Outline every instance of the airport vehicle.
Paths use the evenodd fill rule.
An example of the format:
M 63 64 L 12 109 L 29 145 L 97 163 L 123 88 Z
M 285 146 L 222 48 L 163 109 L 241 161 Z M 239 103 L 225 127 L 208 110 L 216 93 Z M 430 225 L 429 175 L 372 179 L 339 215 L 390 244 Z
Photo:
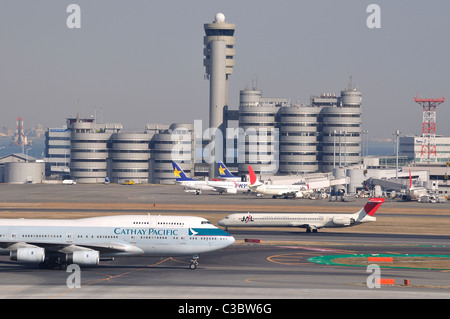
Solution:
M 236 213 L 229 215 L 218 222 L 219 226 L 225 227 L 225 231 L 230 227 L 293 227 L 306 228 L 306 232 L 317 232 L 317 229 L 333 227 L 346 227 L 358 225 L 362 223 L 371 222 L 376 220 L 375 213 L 384 201 L 384 198 L 371 198 L 360 211 L 353 214 L 338 214 L 328 213 L 324 214 L 320 213 L 309 214 L 299 213 L 253 213 Z
M 72 180 L 71 180 L 65 179 L 67 180 L 63 180 L 62 183 L 64 185 L 76 185 L 76 181 Z
M 132 180 L 125 180 L 122 185 L 135 185 L 135 182 Z
M 234 238 L 223 230 L 214 226 L 204 218 L 188 216 L 161 216 L 149 215 L 131 215 L 96 217 L 66 220 L 60 219 L 0 219 L 0 247 L 8 251 L 11 260 L 27 263 L 36 263 L 43 267 L 48 267 L 65 269 L 69 264 L 88 265 L 98 265 L 101 260 L 111 260 L 115 257 L 144 255 L 149 256 L 193 256 L 189 267 L 194 270 L 198 264 L 199 254 L 226 248 L 234 243 Z
M 198 195 L 202 193 L 202 191 L 209 191 L 218 192 L 221 194 L 226 193 L 230 193 L 234 194 L 240 191 L 248 191 L 248 182 L 224 181 L 203 181 L 197 180 L 187 177 L 184 171 L 180 168 L 178 164 L 172 161 L 172 164 L 177 183 L 185 187 L 185 191 L 191 193 L 193 192 Z
M 264 184 L 258 180 L 251 166 L 249 164 L 248 169 L 249 167 L 250 187 L 251 191 L 264 195 L 270 195 L 274 198 L 281 197 L 288 198 L 290 195 L 294 198 L 302 198 L 306 193 L 311 194 L 313 191 L 310 189 L 308 184 L 292 184 L 284 185 L 286 184 L 274 185 Z

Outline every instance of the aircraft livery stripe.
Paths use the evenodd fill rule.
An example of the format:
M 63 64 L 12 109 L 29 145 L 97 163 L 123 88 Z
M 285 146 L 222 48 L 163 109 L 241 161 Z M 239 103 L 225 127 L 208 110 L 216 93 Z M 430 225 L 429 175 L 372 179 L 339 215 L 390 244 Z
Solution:
M 227 237 L 232 236 L 221 229 L 217 228 L 189 228 L 189 235 L 192 236 L 229 236 Z

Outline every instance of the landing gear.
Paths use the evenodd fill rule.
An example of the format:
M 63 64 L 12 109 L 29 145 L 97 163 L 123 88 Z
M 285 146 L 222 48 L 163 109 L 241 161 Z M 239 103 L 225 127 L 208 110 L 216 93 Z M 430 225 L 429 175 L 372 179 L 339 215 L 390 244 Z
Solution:
M 199 257 L 198 255 L 194 255 L 192 259 L 191 260 L 190 269 L 194 270 L 196 269 L 198 265 L 198 261 Z
M 64 260 L 58 257 L 50 257 L 52 258 L 47 258 L 44 262 L 40 263 L 39 264 L 39 268 L 42 269 L 52 269 L 56 270 L 57 269 L 66 270 L 68 265 L 67 264 Z
M 314 232 L 312 233 L 317 233 L 318 229 L 317 231 L 317 228 L 312 228 L 308 227 L 307 229 L 306 227 L 306 232 L 309 233 Z

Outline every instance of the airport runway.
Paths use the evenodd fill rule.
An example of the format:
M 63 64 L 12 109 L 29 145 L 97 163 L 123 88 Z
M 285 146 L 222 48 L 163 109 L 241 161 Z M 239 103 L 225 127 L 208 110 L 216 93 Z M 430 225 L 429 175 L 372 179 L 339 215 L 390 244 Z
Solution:
M 381 268 L 381 277 L 395 279 L 395 285 L 368 288 L 366 282 L 370 274 L 365 266 L 359 267 L 344 265 L 324 265 L 311 262 L 308 258 L 320 256 L 356 254 L 401 254 L 450 255 L 450 232 L 440 234 L 355 232 L 356 227 L 338 231 L 329 230 L 313 234 L 306 234 L 303 230 L 279 229 L 229 229 L 230 233 L 236 238 L 236 244 L 224 250 L 200 256 L 198 269 L 194 270 L 188 268 L 190 256 L 173 258 L 156 258 L 138 257 L 117 259 L 111 262 L 102 262 L 99 267 L 81 268 L 81 288 L 68 288 L 67 281 L 71 273 L 60 270 L 42 270 L 35 267 L 10 261 L 7 256 L 0 256 L 0 298 L 39 298 L 48 299 L 99 298 L 132 298 L 177 299 L 181 302 L 194 299 L 250 299 L 349 298 L 450 298 L 450 269 L 401 269 Z M 304 205 L 332 210 L 350 206 L 353 210 L 366 200 L 350 203 L 332 203 L 325 201 L 273 200 L 247 197 L 238 194 L 235 198 L 228 195 L 213 195 L 199 196 L 187 195 L 172 186 L 158 186 L 80 185 L 73 186 L 51 185 L 0 185 L 0 214 L 53 214 L 57 212 L 41 207 L 42 203 L 113 203 L 129 205 L 142 204 L 144 207 L 130 209 L 130 213 L 145 213 L 146 206 L 180 204 L 199 205 L 195 213 L 202 212 L 203 205 L 257 205 L 261 205 L 268 208 L 282 206 L 286 209 Z M 421 217 L 446 218 L 450 215 L 449 206 L 425 206 L 419 203 L 391 203 L 394 208 L 405 204 L 412 209 L 421 208 Z M 111 211 L 109 207 L 88 208 L 72 207 L 68 214 L 99 214 L 101 210 Z M 261 238 L 262 244 L 243 243 L 248 238 Z M 214 214 L 223 215 L 228 211 L 217 210 Z M 405 278 L 411 282 L 408 286 L 403 285 Z M 19 204 L 30 204 L 23 208 L 18 209 Z

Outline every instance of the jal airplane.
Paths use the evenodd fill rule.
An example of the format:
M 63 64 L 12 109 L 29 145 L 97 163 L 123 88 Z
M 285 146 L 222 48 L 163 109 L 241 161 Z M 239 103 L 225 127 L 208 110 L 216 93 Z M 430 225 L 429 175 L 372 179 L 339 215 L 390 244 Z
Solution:
M 255 192 L 264 195 L 270 195 L 274 198 L 279 197 L 283 197 L 288 198 L 290 195 L 294 198 L 301 198 L 307 193 L 312 193 L 312 190 L 309 189 L 309 185 L 298 185 L 294 184 L 282 185 L 272 185 L 264 184 L 258 180 L 251 166 L 249 164 L 250 189 Z
M 403 196 L 404 201 L 405 200 L 418 200 L 423 196 L 429 195 L 431 193 L 425 187 L 417 186 L 413 185 L 412 183 L 411 170 L 409 170 L 409 189 L 407 190 L 407 194 Z
M 317 232 L 317 230 L 322 228 L 343 227 L 353 226 L 368 222 L 372 222 L 376 220 L 375 213 L 384 201 L 384 198 L 371 198 L 360 211 L 353 214 L 324 214 L 316 213 L 312 214 L 294 213 L 289 214 L 279 213 L 236 213 L 228 216 L 218 222 L 219 226 L 225 227 L 226 231 L 230 227 L 291 227 L 306 228 L 306 232 Z
M 220 194 L 227 193 L 235 194 L 239 192 L 249 191 L 249 184 L 245 182 L 227 181 L 206 181 L 196 180 L 188 177 L 176 162 L 172 162 L 175 178 L 176 176 L 176 183 L 185 187 L 186 189 L 194 191 L 197 194 L 201 194 L 202 191 L 210 191 L 219 192 Z M 219 172 L 222 170 L 219 162 Z
M 57 268 L 65 269 L 69 264 L 88 265 L 98 265 L 101 260 L 111 260 L 115 257 L 136 256 L 192 256 L 190 268 L 195 269 L 198 264 L 199 254 L 220 250 L 233 244 L 235 240 L 231 235 L 213 225 L 204 218 L 184 216 L 160 216 L 150 215 L 131 215 L 100 217 L 67 220 L 57 219 L 0 219 L 0 247 L 8 251 L 11 260 L 26 263 L 35 263 L 42 267 Z

